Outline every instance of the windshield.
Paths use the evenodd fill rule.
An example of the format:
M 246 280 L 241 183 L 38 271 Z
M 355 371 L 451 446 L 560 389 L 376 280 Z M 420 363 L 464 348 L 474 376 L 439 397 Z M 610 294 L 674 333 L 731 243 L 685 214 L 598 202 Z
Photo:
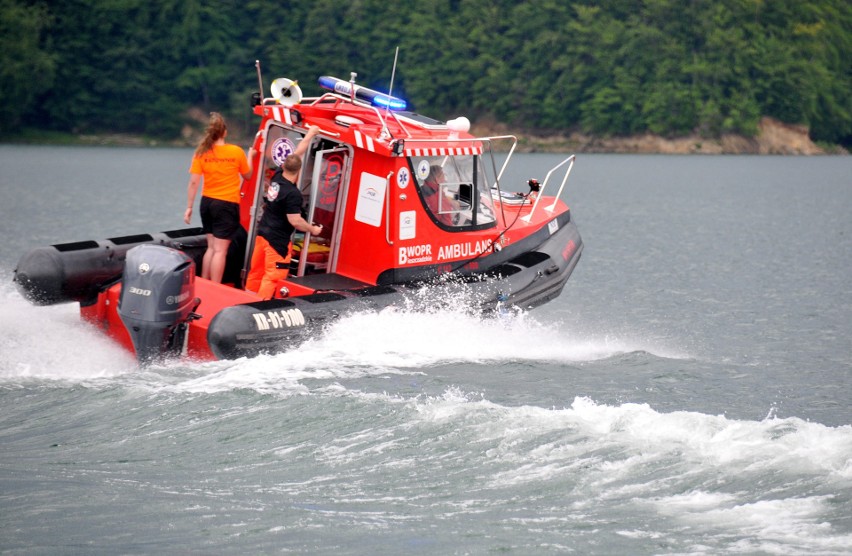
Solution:
M 420 194 L 425 206 L 437 223 L 443 227 L 452 229 L 489 227 L 494 224 L 495 218 L 492 198 L 482 170 L 479 155 L 461 155 L 459 156 L 433 156 L 411 157 L 410 159 Z

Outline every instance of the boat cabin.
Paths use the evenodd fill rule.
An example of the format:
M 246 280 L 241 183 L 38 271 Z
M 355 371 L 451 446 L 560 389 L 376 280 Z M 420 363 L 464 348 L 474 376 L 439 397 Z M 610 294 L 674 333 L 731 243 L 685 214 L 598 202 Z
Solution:
M 283 104 L 274 98 L 265 99 L 253 108 L 262 121 L 255 145 L 258 154 L 254 162 L 253 193 L 244 195 L 241 216 L 249 237 L 244 268 L 246 272 L 263 203 L 263 193 L 285 157 L 294 151 L 311 124 L 321 129 L 306 152 L 298 185 L 303 193 L 306 220 L 324 225 L 319 237 L 297 231 L 290 277 L 282 287 L 293 295 L 305 290 L 327 289 L 346 279 L 373 285 L 396 283 L 433 277 L 457 263 L 492 249 L 498 217 L 492 192 L 498 177 L 491 150 L 492 139 L 476 138 L 468 133 L 469 123 L 463 118 L 444 123 L 401 109 L 405 102 L 334 78 L 322 77 L 319 84 L 332 90 L 322 96 Z M 392 110 L 388 102 L 396 103 Z

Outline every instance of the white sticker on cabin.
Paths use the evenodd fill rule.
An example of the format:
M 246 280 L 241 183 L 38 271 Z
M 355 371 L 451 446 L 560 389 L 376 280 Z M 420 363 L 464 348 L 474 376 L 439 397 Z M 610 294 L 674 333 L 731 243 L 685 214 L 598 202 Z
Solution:
M 399 239 L 402 240 L 414 239 L 416 235 L 416 211 L 404 211 L 400 213 L 399 228 Z
M 295 146 L 292 140 L 286 137 L 282 137 L 275 140 L 270 151 L 271 157 L 276 167 L 280 167 L 283 163 L 287 156 L 295 152 Z
M 367 224 L 377 227 L 381 226 L 382 217 L 387 181 L 384 177 L 373 175 L 362 171 L 360 180 L 359 189 L 355 214 L 355 220 Z
M 430 165 L 428 160 L 421 160 L 418 165 L 417 170 L 418 176 L 421 181 L 425 180 L 428 177 L 430 169 Z
M 410 181 L 410 177 L 409 170 L 404 167 L 399 169 L 397 176 L 397 184 L 400 189 L 405 189 L 408 185 Z

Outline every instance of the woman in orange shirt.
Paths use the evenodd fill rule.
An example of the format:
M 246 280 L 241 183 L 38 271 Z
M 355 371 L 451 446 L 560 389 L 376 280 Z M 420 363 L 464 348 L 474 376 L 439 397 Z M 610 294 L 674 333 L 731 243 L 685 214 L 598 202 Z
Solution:
M 221 283 L 225 267 L 228 249 L 232 236 L 240 228 L 240 199 L 241 179 L 248 179 L 251 175 L 251 165 L 249 161 L 254 154 L 250 148 L 248 160 L 242 149 L 235 145 L 225 143 L 227 127 L 222 116 L 215 112 L 210 115 L 209 123 L 204 137 L 195 151 L 190 170 L 190 177 L 188 185 L 188 200 L 184 218 L 186 224 L 190 223 L 195 196 L 203 177 L 203 185 L 200 212 L 203 230 L 207 237 L 207 249 L 203 257 L 201 277 Z

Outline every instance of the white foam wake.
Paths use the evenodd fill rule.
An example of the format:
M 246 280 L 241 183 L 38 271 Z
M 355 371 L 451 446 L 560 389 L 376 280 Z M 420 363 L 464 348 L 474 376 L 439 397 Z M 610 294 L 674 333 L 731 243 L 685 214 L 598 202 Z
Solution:
M 428 438 L 431 429 L 443 432 L 454 429 L 468 444 L 483 452 L 490 490 L 559 491 L 574 502 L 574 511 L 592 513 L 601 507 L 615 506 L 633 515 L 652 515 L 660 529 L 624 530 L 617 533 L 628 538 L 657 538 L 674 528 L 692 530 L 692 536 L 726 543 L 732 536 L 740 539 L 729 548 L 736 553 L 784 553 L 811 552 L 841 554 L 852 545 L 852 534 L 830 523 L 842 521 L 852 482 L 852 426 L 831 427 L 794 418 L 745 421 L 687 411 L 660 413 L 643 404 L 603 405 L 586 398 L 576 398 L 568 408 L 506 407 L 452 390 L 439 397 L 412 402 L 420 421 L 415 428 Z
M 446 304 L 368 312 L 344 317 L 332 323 L 318 336 L 281 354 L 244 360 L 204 364 L 181 362 L 170 366 L 190 366 L 196 376 L 186 387 L 194 389 L 254 388 L 264 391 L 274 384 L 281 386 L 310 378 L 358 377 L 365 373 L 416 372 L 422 368 L 445 363 L 483 363 L 505 361 L 536 361 L 575 362 L 599 360 L 623 353 L 642 351 L 665 357 L 682 357 L 667 348 L 650 341 L 634 340 L 562 329 L 559 324 L 542 324 L 533 313 L 513 312 L 501 318 L 476 314 L 464 305 L 453 307 Z M 131 355 L 80 321 L 77 304 L 42 307 L 32 306 L 8 285 L 1 292 L 7 300 L 0 309 L 0 379 L 42 378 L 74 381 L 136 373 L 134 359 Z
M 33 306 L 7 286 L 1 293 L 4 302 L 0 306 L 0 380 L 17 380 L 40 379 L 70 381 L 78 381 L 123 375 L 136 369 L 135 358 L 130 354 L 80 320 L 79 309 L 77 303 L 43 307 Z

